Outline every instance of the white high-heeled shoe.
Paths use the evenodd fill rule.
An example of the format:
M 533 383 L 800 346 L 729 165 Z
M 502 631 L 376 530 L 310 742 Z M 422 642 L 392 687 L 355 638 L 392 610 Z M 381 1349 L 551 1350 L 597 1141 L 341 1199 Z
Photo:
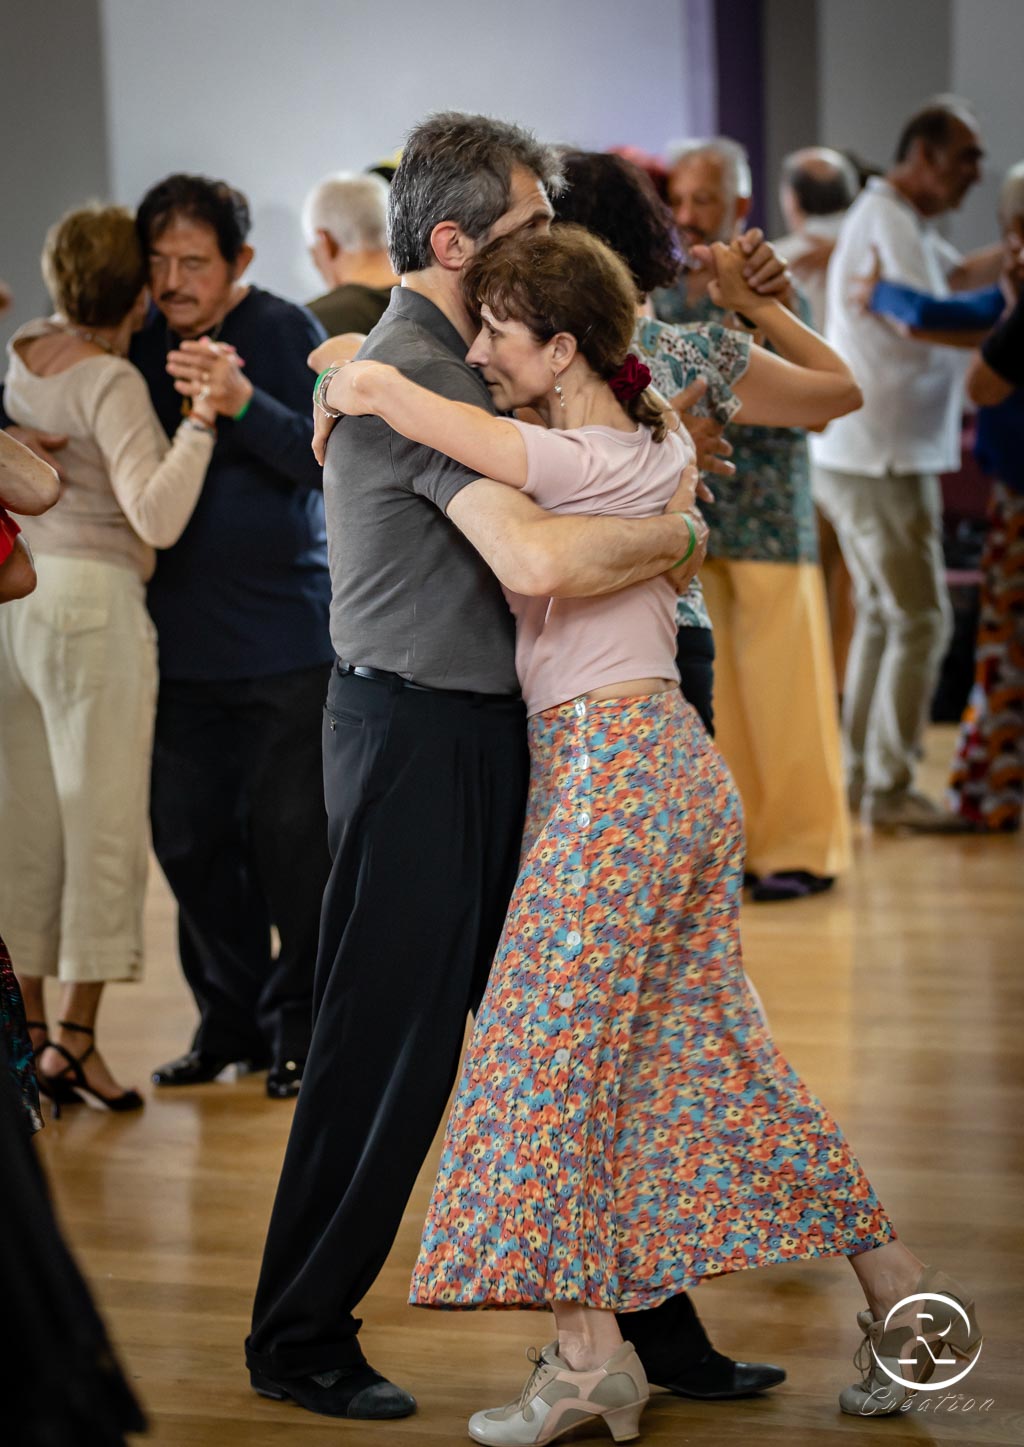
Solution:
M 842 1411 L 855 1415 L 887 1415 L 899 1411 L 905 1401 L 933 1377 L 937 1359 L 947 1347 L 955 1357 L 970 1362 L 982 1345 L 983 1337 L 977 1321 L 974 1299 L 961 1287 L 938 1268 L 926 1267 L 913 1293 L 934 1297 L 926 1328 L 920 1318 L 919 1303 L 909 1303 L 887 1324 L 864 1309 L 856 1317 L 864 1336 L 853 1362 L 865 1374 L 860 1382 L 845 1388 L 838 1397 Z M 956 1303 L 958 1310 L 941 1302 L 942 1296 Z
M 471 1438 L 490 1447 L 541 1447 L 583 1422 L 602 1419 L 616 1442 L 630 1442 L 639 1436 L 639 1417 L 650 1396 L 645 1372 L 632 1345 L 626 1342 L 602 1364 L 588 1371 L 573 1371 L 557 1353 L 557 1342 L 546 1346 L 539 1355 L 533 1350 L 528 1354 L 535 1367 L 518 1400 L 503 1407 L 479 1412 L 467 1424 Z

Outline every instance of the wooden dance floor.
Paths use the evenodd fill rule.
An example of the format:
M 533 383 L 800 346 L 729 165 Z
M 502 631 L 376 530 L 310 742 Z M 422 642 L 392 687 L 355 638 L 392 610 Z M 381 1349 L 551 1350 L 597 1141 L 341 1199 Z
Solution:
M 896 1419 L 856 1420 L 838 1412 L 837 1392 L 854 1378 L 855 1313 L 863 1303 L 848 1265 L 830 1260 L 739 1274 L 701 1286 L 695 1299 L 716 1345 L 736 1358 L 775 1361 L 788 1370 L 788 1382 L 760 1400 L 702 1405 L 656 1393 L 642 1421 L 645 1444 L 775 1444 L 1024 1443 L 1024 1151 L 1024 838 L 893 839 L 858 836 L 854 870 L 832 894 L 796 904 L 747 907 L 744 932 L 747 962 L 783 1050 L 840 1121 L 900 1232 L 918 1255 L 974 1287 L 987 1337 L 974 1373 L 945 1393 L 918 1394 L 915 1408 Z M 417 1395 L 418 1414 L 395 1423 L 339 1423 L 259 1398 L 250 1391 L 241 1354 L 264 1236 L 292 1107 L 265 1099 L 262 1076 L 190 1090 L 154 1092 L 148 1070 L 185 1048 L 192 1026 L 192 1006 L 176 966 L 169 894 L 155 869 L 148 907 L 148 976 L 141 986 L 112 988 L 105 1010 L 105 1046 L 123 1081 L 146 1090 L 146 1109 L 127 1118 L 78 1107 L 44 1130 L 39 1140 L 66 1228 L 105 1313 L 129 1375 L 152 1420 L 151 1440 L 163 1447 L 425 1447 L 465 1441 L 469 1413 L 517 1396 L 528 1370 L 524 1350 L 550 1339 L 550 1318 L 521 1313 L 433 1314 L 404 1303 L 438 1148 L 424 1168 L 387 1267 L 363 1306 L 363 1342 L 370 1361 Z M 952 730 L 932 729 L 925 782 L 937 790 L 950 752 Z

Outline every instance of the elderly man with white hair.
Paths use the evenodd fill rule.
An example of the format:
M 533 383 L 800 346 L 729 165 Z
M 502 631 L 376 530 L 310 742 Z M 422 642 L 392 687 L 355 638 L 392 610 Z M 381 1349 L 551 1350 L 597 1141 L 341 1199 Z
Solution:
M 849 860 L 849 827 L 844 797 L 839 731 L 824 589 L 819 564 L 805 433 L 798 428 L 733 428 L 735 480 L 716 483 L 717 500 L 704 508 L 710 531 L 708 556 L 701 575 L 716 644 L 715 713 L 718 742 L 742 795 L 747 837 L 747 869 L 755 900 L 767 902 L 804 898 L 830 887 Z M 737 322 L 715 305 L 707 290 L 714 274 L 706 267 L 699 246 L 730 239 L 742 229 L 752 200 L 750 170 L 743 147 L 722 137 L 681 143 L 670 150 L 669 201 L 693 263 L 675 287 L 654 294 L 657 316 L 672 323 Z M 806 304 L 794 293 L 789 304 L 808 320 Z
M 380 175 L 339 172 L 322 179 L 307 197 L 303 210 L 303 222 L 312 258 L 329 291 L 307 304 L 331 336 L 349 332 L 369 333 L 389 304 L 392 287 L 397 283 L 387 252 L 386 226 L 388 187 Z

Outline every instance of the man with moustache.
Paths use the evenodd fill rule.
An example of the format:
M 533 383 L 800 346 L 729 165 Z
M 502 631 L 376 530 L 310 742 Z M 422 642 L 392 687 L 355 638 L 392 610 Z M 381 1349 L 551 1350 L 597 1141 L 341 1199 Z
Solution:
M 161 1088 L 207 1083 L 231 1063 L 270 1068 L 266 1091 L 273 1099 L 296 1095 L 309 1044 L 320 901 L 329 866 L 321 773 L 320 720 L 332 653 L 327 623 L 330 593 L 320 470 L 310 452 L 308 351 L 323 338 L 322 328 L 306 310 L 243 281 L 254 251 L 247 241 L 250 219 L 246 198 L 223 181 L 178 173 L 145 194 L 136 216 L 156 306 L 129 353 L 147 380 L 155 410 L 170 435 L 200 387 L 219 412 L 217 441 L 199 503 L 179 543 L 160 554 L 148 601 L 159 634 L 160 682 L 152 778 L 153 846 L 177 901 L 180 960 L 201 1017 L 189 1051 L 154 1071 L 153 1080 Z M 272 951 L 271 926 L 281 943 Z

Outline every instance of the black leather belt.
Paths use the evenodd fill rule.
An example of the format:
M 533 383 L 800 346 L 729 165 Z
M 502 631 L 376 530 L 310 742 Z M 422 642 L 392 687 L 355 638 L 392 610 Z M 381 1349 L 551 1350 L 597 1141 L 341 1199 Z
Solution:
M 353 676 L 385 684 L 392 688 L 425 692 L 442 698 L 469 701 L 480 704 L 506 704 L 519 702 L 518 696 L 482 693 L 470 691 L 441 689 L 413 682 L 396 673 L 364 665 L 356 665 L 337 659 L 335 665 L 336 670 L 340 676 Z
M 339 659 L 335 662 L 337 671 L 341 676 L 355 676 L 407 689 L 430 692 L 442 692 L 438 690 L 417 684 L 396 673 L 367 666 L 348 664 Z

